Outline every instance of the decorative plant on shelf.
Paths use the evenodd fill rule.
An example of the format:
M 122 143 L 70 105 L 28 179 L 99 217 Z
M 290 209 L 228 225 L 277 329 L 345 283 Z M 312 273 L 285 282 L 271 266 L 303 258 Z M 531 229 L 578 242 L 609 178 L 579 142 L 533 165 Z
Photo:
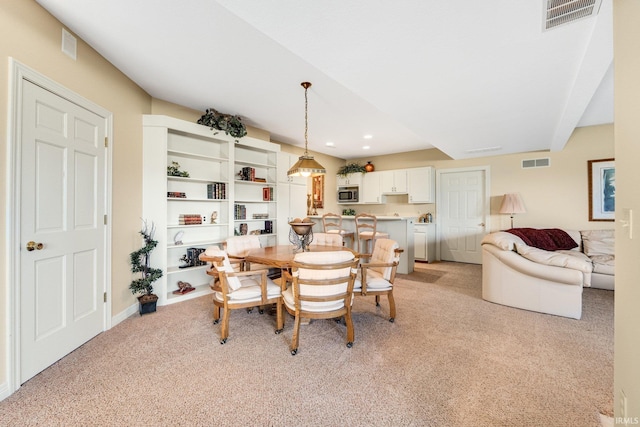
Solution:
M 169 176 L 182 177 L 189 177 L 189 173 L 186 171 L 180 171 L 180 164 L 177 162 L 173 161 L 172 160 L 171 165 L 167 166 L 167 175 Z
M 143 227 L 139 233 L 143 236 L 144 246 L 138 250 L 131 253 L 130 258 L 131 269 L 132 273 L 140 273 L 141 277 L 132 281 L 129 287 L 133 294 L 143 294 L 138 297 L 140 305 L 140 314 L 142 314 L 155 311 L 158 296 L 153 293 L 153 287 L 152 283 L 163 276 L 162 269 L 150 268 L 150 254 L 158 243 L 153 237 L 155 233 L 155 226 L 153 222 L 150 228 L 145 220 Z
M 345 177 L 350 174 L 357 173 L 365 173 L 367 172 L 364 166 L 357 163 L 350 163 L 343 166 L 338 170 L 337 174 L 340 176 Z
M 223 114 L 212 108 L 206 110 L 205 114 L 196 122 L 199 124 L 209 126 L 212 130 L 216 129 L 225 132 L 225 134 L 232 136 L 238 143 L 238 139 L 244 137 L 247 133 L 245 125 L 241 122 L 241 118 L 236 115 Z M 218 132 L 213 133 L 217 134 Z

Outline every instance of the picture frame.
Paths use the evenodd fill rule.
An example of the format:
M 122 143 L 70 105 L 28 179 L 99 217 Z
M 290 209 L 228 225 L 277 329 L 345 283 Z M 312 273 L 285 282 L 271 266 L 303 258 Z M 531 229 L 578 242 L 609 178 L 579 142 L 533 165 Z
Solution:
M 615 221 L 615 158 L 588 160 L 589 214 L 589 221 Z
M 313 206 L 314 209 L 320 208 L 320 209 L 324 208 L 324 175 L 321 175 L 312 177 L 312 184 Z

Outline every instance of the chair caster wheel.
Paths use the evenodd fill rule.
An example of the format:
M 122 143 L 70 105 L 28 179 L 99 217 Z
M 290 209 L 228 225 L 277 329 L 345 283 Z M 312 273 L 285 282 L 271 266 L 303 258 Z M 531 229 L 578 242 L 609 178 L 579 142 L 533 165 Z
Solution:
M 295 350 L 291 350 L 291 355 L 294 356 L 297 354 L 298 349 L 293 349 Z
M 218 324 L 220 320 L 219 319 L 215 319 L 213 322 L 214 325 Z
M 380 307 L 380 303 L 376 302 L 376 307 Z
M 262 315 L 264 312 L 263 308 L 262 310 L 261 308 L 259 311 L 259 315 L 260 313 Z
M 284 330 L 282 329 L 277 329 L 276 331 L 275 329 L 275 334 L 279 334 Z
M 353 342 L 348 342 L 346 346 L 348 347 L 346 348 L 352 348 L 353 344 Z
M 394 323 L 395 319 L 396 318 L 391 318 L 390 317 L 389 322 Z
M 253 311 L 252 307 L 251 309 L 250 307 L 248 310 L 247 308 L 247 313 L 252 313 Z
M 225 344 L 227 340 L 227 338 L 223 339 L 221 339 L 220 342 L 221 345 Z

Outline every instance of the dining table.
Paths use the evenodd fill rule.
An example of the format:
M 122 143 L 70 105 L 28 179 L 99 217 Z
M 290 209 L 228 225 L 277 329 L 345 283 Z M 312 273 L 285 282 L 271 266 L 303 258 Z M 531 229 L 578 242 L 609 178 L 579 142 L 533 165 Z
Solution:
M 299 249 L 297 251 L 293 245 L 276 245 L 252 249 L 245 255 L 245 260 L 250 263 L 256 263 L 266 265 L 283 270 L 288 270 L 291 266 L 294 258 L 297 253 L 302 253 Z M 306 252 L 348 251 L 357 255 L 357 252 L 348 247 L 342 246 L 310 245 Z

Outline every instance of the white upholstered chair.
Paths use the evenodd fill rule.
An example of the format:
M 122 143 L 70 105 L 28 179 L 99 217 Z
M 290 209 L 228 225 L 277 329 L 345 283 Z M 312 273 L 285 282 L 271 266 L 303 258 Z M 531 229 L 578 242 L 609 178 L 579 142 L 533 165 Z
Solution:
M 361 245 L 361 241 L 364 240 L 365 242 L 364 250 L 367 254 L 371 254 L 372 246 L 370 243 L 380 238 L 388 238 L 390 234 L 377 231 L 377 219 L 375 215 L 365 213 L 361 213 L 355 216 L 357 247 L 358 252 L 362 254 Z
M 280 333 L 283 327 L 281 288 L 266 276 L 267 270 L 253 271 L 235 271 L 226 252 L 216 246 L 211 246 L 201 255 L 201 259 L 212 262 L 215 274 L 219 280 L 211 279 L 211 286 L 213 290 L 214 318 L 214 324 L 219 324 L 221 317 L 221 310 L 223 311 L 220 335 L 220 344 L 226 343 L 229 333 L 229 318 L 231 310 L 271 304 L 277 304 L 277 324 L 276 333 Z
M 339 234 L 343 239 L 343 244 L 345 239 L 350 239 L 352 248 L 355 233 L 342 228 L 342 216 L 337 214 L 329 213 L 325 213 L 322 217 L 323 229 L 324 233 L 335 234 Z
M 400 255 L 403 251 L 399 247 L 398 243 L 390 239 L 380 238 L 375 241 L 373 253 L 370 255 L 360 255 L 363 257 L 368 258 L 368 262 L 361 262 L 360 266 L 360 270 L 356 279 L 353 292 L 357 296 L 375 296 L 376 306 L 380 307 L 380 295 L 386 295 L 389 303 L 390 322 L 394 322 L 396 314 L 396 309 L 393 294 L 393 286 Z
M 330 246 L 334 246 L 339 247 L 343 246 L 343 238 L 340 234 L 334 233 L 313 233 L 313 239 L 310 245 Z
M 351 251 L 329 251 L 325 252 L 305 252 L 296 254 L 292 264 L 292 285 L 282 292 L 284 307 L 295 318 L 293 334 L 290 349 L 292 355 L 297 354 L 301 319 L 340 319 L 344 316 L 346 327 L 347 347 L 351 349 L 354 339 L 354 333 L 351 315 L 352 295 L 358 260 Z
M 252 265 L 245 260 L 246 255 L 253 249 L 257 249 L 261 247 L 260 238 L 256 235 L 246 235 L 242 236 L 235 236 L 227 238 L 225 242 L 226 251 L 231 260 L 240 260 L 240 271 L 251 270 L 256 270 L 269 269 L 269 266 L 260 264 L 254 264 Z

